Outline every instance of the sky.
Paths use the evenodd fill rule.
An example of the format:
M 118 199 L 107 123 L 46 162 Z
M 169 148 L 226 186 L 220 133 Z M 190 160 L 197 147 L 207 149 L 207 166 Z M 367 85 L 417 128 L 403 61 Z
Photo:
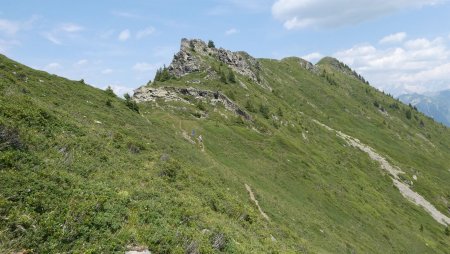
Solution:
M 103 89 L 110 85 L 119 95 L 129 92 L 153 79 L 156 70 L 160 67 L 169 65 L 174 55 L 179 49 L 181 38 L 195 38 L 214 41 L 216 46 L 235 51 L 245 51 L 255 57 L 280 59 L 290 56 L 298 56 L 315 63 L 325 56 L 336 57 L 364 76 L 371 84 L 379 89 L 396 96 L 405 93 L 426 93 L 450 89 L 450 0 L 208 0 L 191 1 L 181 0 L 98 0 L 94 1 L 42 0 L 0 0 L 0 53 L 31 67 L 76 80 L 84 79 L 87 83 Z

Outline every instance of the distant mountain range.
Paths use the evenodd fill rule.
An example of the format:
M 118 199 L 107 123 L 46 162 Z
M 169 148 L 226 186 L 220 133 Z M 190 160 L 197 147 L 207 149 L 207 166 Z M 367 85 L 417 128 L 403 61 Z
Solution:
M 402 95 L 398 98 L 406 104 L 410 104 L 418 108 L 418 110 L 427 115 L 431 117 L 437 121 L 442 123 L 450 127 L 450 90 L 446 90 L 437 93 L 425 95 L 417 94 L 408 94 Z

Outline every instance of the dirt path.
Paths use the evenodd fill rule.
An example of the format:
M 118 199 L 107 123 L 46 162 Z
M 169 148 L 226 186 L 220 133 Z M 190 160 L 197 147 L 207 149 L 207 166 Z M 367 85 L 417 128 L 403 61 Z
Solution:
M 251 189 L 249 185 L 245 184 L 245 188 L 246 188 L 250 196 L 250 198 L 256 205 L 259 211 L 264 218 L 269 221 L 270 220 L 267 214 L 265 213 L 264 212 L 261 207 L 260 207 L 258 202 L 255 197 L 254 194 Z
M 388 172 L 394 184 L 398 189 L 402 195 L 404 197 L 413 203 L 423 208 L 439 223 L 443 225 L 450 225 L 450 218 L 443 214 L 438 210 L 429 202 L 423 197 L 419 194 L 415 192 L 406 184 L 400 181 L 398 174 L 404 174 L 404 172 L 399 168 L 390 164 L 384 157 L 377 153 L 374 149 L 369 146 L 362 143 L 357 139 L 343 133 L 339 131 L 335 130 L 324 124 L 323 124 L 316 120 L 313 120 L 314 122 L 330 131 L 335 132 L 337 135 L 339 137 L 346 141 L 350 145 L 359 149 L 368 154 L 371 159 L 378 162 L 381 168 Z

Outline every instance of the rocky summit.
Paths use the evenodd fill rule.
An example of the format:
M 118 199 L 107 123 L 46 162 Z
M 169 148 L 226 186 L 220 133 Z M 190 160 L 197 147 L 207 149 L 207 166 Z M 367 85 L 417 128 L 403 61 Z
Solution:
M 249 78 L 255 82 L 260 82 L 259 72 L 260 70 L 259 62 L 254 58 L 245 52 L 234 52 L 221 48 L 215 48 L 215 46 L 208 46 L 204 41 L 197 39 L 191 40 L 184 38 L 181 41 L 180 51 L 175 55 L 173 60 L 168 69 L 170 73 L 176 77 L 181 77 L 189 73 L 203 71 L 211 72 L 212 75 L 217 75 L 202 58 L 209 58 L 220 62 L 228 66 L 238 73 Z

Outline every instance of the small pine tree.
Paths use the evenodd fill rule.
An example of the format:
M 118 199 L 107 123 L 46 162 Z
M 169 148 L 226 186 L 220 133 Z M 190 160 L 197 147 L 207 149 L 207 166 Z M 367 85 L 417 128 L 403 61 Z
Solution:
M 164 82 L 165 81 L 169 80 L 171 77 L 169 72 L 167 68 L 165 66 L 164 69 L 162 71 L 160 81 Z
M 234 73 L 231 69 L 228 74 L 228 80 L 232 83 L 236 83 L 236 78 Z
M 450 236 L 450 231 L 449 226 L 447 226 L 444 231 L 444 233 L 446 236 Z
M 172 77 L 172 76 L 169 72 L 168 67 L 167 69 L 165 65 L 163 68 L 159 68 L 156 73 L 155 76 L 154 81 L 158 81 L 163 82 L 171 79 Z M 149 82 L 150 84 L 152 83 L 150 82 Z
M 156 72 L 154 79 L 154 81 L 160 81 L 161 80 L 161 76 L 162 70 L 160 67 Z
M 138 114 L 139 112 L 139 108 L 137 104 L 134 100 L 132 100 L 131 96 L 127 93 L 125 94 L 124 95 L 125 101 L 125 105 L 132 110 L 137 112 Z
M 209 40 L 208 43 L 208 47 L 211 48 L 215 48 L 215 44 L 214 43 L 212 40 Z
M 112 86 L 108 86 L 105 90 L 105 91 L 107 94 L 108 95 L 112 97 L 116 97 L 116 96 L 112 88 L 110 87 Z
M 412 117 L 412 113 L 411 109 L 408 109 L 405 113 L 407 119 L 410 120 Z

